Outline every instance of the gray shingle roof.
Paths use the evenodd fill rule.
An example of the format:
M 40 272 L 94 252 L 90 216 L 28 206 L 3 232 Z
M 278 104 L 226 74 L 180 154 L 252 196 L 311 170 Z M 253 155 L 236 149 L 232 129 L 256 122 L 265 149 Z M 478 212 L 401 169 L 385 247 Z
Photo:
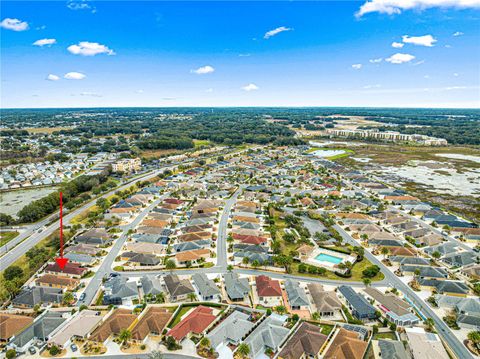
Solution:
M 46 311 L 39 317 L 28 327 L 19 334 L 15 336 L 15 339 L 13 340 L 13 344 L 20 348 L 24 346 L 34 338 L 42 340 L 46 340 L 51 333 L 67 319 L 62 317 L 63 313 L 59 312 Z
M 285 283 L 285 288 L 288 296 L 288 300 L 290 305 L 295 307 L 299 307 L 308 306 L 309 302 L 305 291 L 300 285 L 298 281 L 293 280 L 289 279 Z
M 218 288 L 212 280 L 208 279 L 208 277 L 203 273 L 197 273 L 192 276 L 194 282 L 198 289 L 201 296 L 205 298 L 218 295 L 220 294 L 220 292 Z
M 249 282 L 247 278 L 239 278 L 237 274 L 229 272 L 224 275 L 225 283 L 225 287 L 228 295 L 230 299 L 235 300 L 241 300 L 250 293 L 250 287 Z
M 251 348 L 251 354 L 254 358 L 261 354 L 263 354 L 267 348 L 269 348 L 275 351 L 288 335 L 290 330 L 282 326 L 285 322 L 285 318 L 274 314 L 273 314 L 268 317 L 244 340 Z
M 231 314 L 213 330 L 209 334 L 208 336 L 211 342 L 212 347 L 215 348 L 222 343 L 227 344 L 231 343 L 235 344 L 239 343 L 242 339 L 251 329 L 255 325 L 249 320 L 249 315 L 245 313 L 236 310 Z

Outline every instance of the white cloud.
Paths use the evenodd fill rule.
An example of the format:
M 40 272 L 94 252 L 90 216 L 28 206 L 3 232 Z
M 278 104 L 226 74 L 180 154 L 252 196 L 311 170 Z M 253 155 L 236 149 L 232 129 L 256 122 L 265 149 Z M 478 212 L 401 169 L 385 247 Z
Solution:
M 209 88 L 205 91 L 208 93 L 212 93 L 214 91 L 213 88 Z
M 46 46 L 50 46 L 56 43 L 56 39 L 41 39 L 34 42 L 33 45 L 41 47 Z
M 430 77 L 431 76 L 427 75 L 422 76 L 426 79 L 430 79 Z
M 98 54 L 102 54 L 104 53 L 108 55 L 115 55 L 115 52 L 104 45 L 93 42 L 83 41 L 78 44 L 69 46 L 67 49 L 70 53 L 77 55 L 90 56 L 94 56 Z
M 372 63 L 378 63 L 382 62 L 383 58 L 376 58 L 374 59 L 370 59 L 369 62 Z
M 29 29 L 29 26 L 27 22 L 14 18 L 6 18 L 0 22 L 0 27 L 10 30 L 17 31 L 24 31 Z
M 418 61 L 412 64 L 413 66 L 417 66 L 422 64 L 425 63 L 425 60 L 422 60 Z
M 252 55 L 249 53 L 242 53 L 237 56 L 241 57 L 249 57 Z
M 373 85 L 367 85 L 363 86 L 363 89 L 370 89 L 375 88 L 379 88 L 382 86 L 379 84 L 375 84 Z
M 250 91 L 254 91 L 259 89 L 260 88 L 256 85 L 252 83 L 249 84 L 244 86 L 241 89 L 248 92 Z
M 391 46 L 395 48 L 403 48 L 404 44 L 399 42 L 392 42 Z
M 277 35 L 282 32 L 291 31 L 294 29 L 286 27 L 285 26 L 281 26 L 281 27 L 276 28 L 265 33 L 264 38 L 264 39 L 268 39 L 272 37 Z
M 86 75 L 82 73 L 76 72 L 69 72 L 64 75 L 65 80 L 66 79 L 75 80 L 81 80 L 87 77 L 86 76 Z
M 71 0 L 67 2 L 67 7 L 72 10 L 89 10 L 93 13 L 96 13 L 96 9 L 95 7 L 91 5 L 89 0 Z
M 60 80 L 60 77 L 56 75 L 52 74 L 49 74 L 46 78 L 46 80 L 52 81 L 56 81 Z
M 91 92 L 82 92 L 81 91 L 80 96 L 95 97 L 102 97 L 102 95 L 97 93 Z
M 191 73 L 194 73 L 200 75 L 212 73 L 215 71 L 214 67 L 210 66 L 211 65 L 207 65 L 198 68 L 194 70 L 192 68 Z
M 416 58 L 412 55 L 411 54 L 397 53 L 384 60 L 393 64 L 400 64 L 409 62 Z
M 452 36 L 456 37 L 464 35 L 464 33 L 459 31 L 458 31 L 454 33 L 453 34 Z
M 404 35 L 403 37 L 402 35 L 402 40 L 404 43 L 408 43 L 421 46 L 432 47 L 437 40 L 431 35 L 416 36 L 412 36 Z
M 356 70 L 358 70 L 362 68 L 362 64 L 354 64 L 350 66 L 352 67 L 352 68 Z
M 450 7 L 459 9 L 464 8 L 476 8 L 480 7 L 480 0 L 367 0 L 360 8 L 355 15 L 357 18 L 369 13 L 377 12 L 391 15 L 396 14 L 400 14 L 402 11 L 415 9 L 420 10 L 437 7 L 442 8 L 446 8 Z
M 139 94 L 143 94 L 144 92 L 144 90 L 140 89 L 138 90 L 136 90 L 135 93 Z
M 446 43 L 445 48 L 451 48 L 451 45 L 447 44 Z

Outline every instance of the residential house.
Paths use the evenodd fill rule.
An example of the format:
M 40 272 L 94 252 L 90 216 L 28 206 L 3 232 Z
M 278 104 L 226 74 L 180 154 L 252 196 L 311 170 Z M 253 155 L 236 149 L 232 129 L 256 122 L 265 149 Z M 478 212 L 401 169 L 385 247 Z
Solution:
M 80 283 L 78 279 L 66 277 L 67 276 L 62 276 L 51 274 L 45 274 L 39 278 L 35 281 L 38 286 L 48 287 L 55 288 L 59 288 L 71 291 L 78 287 Z
M 75 278 L 81 278 L 82 276 L 87 270 L 86 268 L 82 267 L 77 263 L 67 262 L 63 269 L 60 267 L 56 261 L 55 263 L 51 263 L 47 265 L 44 271 L 45 273 L 50 274 Z
M 468 286 L 462 281 L 444 280 L 419 278 L 417 281 L 422 289 L 427 289 L 434 290 L 438 293 L 441 294 L 457 296 L 466 296 L 470 290 Z
M 202 300 L 206 301 L 217 300 L 221 299 L 220 289 L 216 286 L 215 282 L 211 280 L 203 273 L 195 273 L 192 277 L 194 283 Z
M 159 294 L 164 292 L 160 278 L 155 276 L 144 276 L 140 278 L 139 285 L 142 289 L 144 297 L 145 296 L 155 296 Z
M 212 324 L 216 319 L 216 317 L 213 313 L 213 309 L 202 305 L 200 305 L 194 309 L 174 327 L 166 334 L 169 336 L 171 336 L 176 340 L 180 342 L 185 338 L 190 335 L 200 335 L 204 333 Z
M 169 274 L 163 278 L 170 302 L 183 301 L 187 300 L 190 294 L 195 293 L 195 291 L 192 285 L 188 279 L 181 279 L 175 274 Z
M 60 304 L 63 299 L 63 290 L 58 288 L 54 288 L 38 286 L 24 288 L 13 300 L 12 303 L 15 307 L 33 308 L 36 304 Z
M 313 300 L 314 306 L 313 310 L 319 313 L 321 317 L 330 317 L 335 316 L 340 313 L 342 308 L 342 304 L 338 298 L 335 291 L 326 291 L 321 284 L 315 283 L 311 283 L 306 286 Z
M 231 314 L 210 332 L 207 336 L 210 339 L 212 348 L 218 349 L 220 346 L 239 345 L 246 334 L 254 327 L 254 323 L 250 319 L 250 315 L 241 310 L 234 310 Z
M 277 358 L 284 359 L 292 359 L 315 358 L 319 357 L 319 353 L 324 346 L 327 340 L 327 336 L 321 333 L 321 328 L 315 325 L 303 321 L 292 337 L 288 340 L 279 354 Z
M 33 322 L 33 318 L 28 316 L 11 314 L 5 313 L 0 313 L 0 344 L 4 344 L 10 341 L 11 338 L 20 333 L 30 326 Z
M 389 320 L 399 326 L 410 326 L 420 323 L 420 318 L 415 315 L 409 304 L 402 300 L 394 294 L 387 295 L 372 287 L 367 287 L 364 291 L 368 296 L 378 303 L 379 307 L 386 317 Z
M 108 232 L 103 228 L 94 228 L 83 233 L 74 238 L 77 243 L 92 244 L 98 246 L 104 246 L 110 243 L 112 239 Z
M 121 276 L 117 276 L 111 278 L 105 282 L 104 287 L 103 304 L 106 305 L 114 304 L 115 305 L 119 305 L 132 302 L 134 299 L 138 298 L 139 293 L 138 292 L 137 284 L 134 282 L 128 282 L 126 277 Z
M 339 297 L 344 299 L 352 313 L 357 319 L 364 320 L 371 320 L 376 318 L 376 309 L 366 300 L 364 296 L 356 292 L 349 286 L 342 285 L 338 287 L 338 292 Z
M 363 358 L 368 347 L 368 343 L 360 339 L 358 333 L 354 331 L 347 330 L 341 327 L 334 335 L 332 340 L 326 352 L 323 356 L 323 358 L 328 359 L 359 359 Z
M 95 329 L 89 339 L 94 342 L 101 343 L 105 343 L 109 339 L 120 334 L 122 330 L 130 327 L 134 322 L 137 318 L 137 316 L 127 309 L 115 309 L 105 316 L 102 323 Z
M 288 300 L 290 307 L 294 310 L 307 310 L 310 304 L 304 288 L 301 287 L 299 282 L 289 279 L 285 281 L 284 286 L 287 294 Z
M 373 354 L 375 359 L 411 359 L 407 352 L 404 345 L 401 341 L 393 340 L 373 340 L 372 342 Z
M 266 350 L 269 349 L 274 352 L 277 352 L 289 334 L 290 330 L 283 326 L 285 324 L 287 317 L 278 315 L 274 313 L 260 323 L 244 341 L 250 348 L 250 357 L 254 359 L 263 358 Z
M 260 275 L 255 278 L 256 287 L 256 291 L 259 304 L 270 307 L 277 306 L 282 304 L 282 291 L 279 282 L 268 277 L 264 275 Z
M 170 321 L 172 317 L 172 313 L 168 310 L 160 307 L 152 306 L 148 306 L 140 315 L 136 323 L 131 331 L 132 339 L 133 341 L 142 343 L 151 335 L 157 336 L 161 336 L 166 326 Z
M 53 311 L 45 311 L 37 317 L 32 324 L 27 327 L 21 332 L 16 335 L 15 336 L 11 343 L 16 349 L 19 352 L 25 352 L 32 345 L 34 341 L 40 341 L 44 343 L 48 340 L 51 334 L 67 319 L 62 316 L 65 313 Z
M 62 326 L 58 328 L 49 340 L 49 344 L 57 346 L 61 348 L 67 348 L 73 339 L 85 339 L 89 336 L 102 320 L 102 317 L 99 312 L 86 309 L 79 312 L 74 316 L 67 320 Z
M 233 301 L 245 301 L 246 298 L 248 298 L 250 291 L 250 287 L 249 283 L 248 278 L 239 278 L 238 274 L 230 272 L 226 272 L 224 276 L 225 289 L 230 300 Z
M 445 359 L 449 359 L 450 357 L 444 347 L 442 342 L 437 334 L 426 332 L 423 328 L 417 327 L 412 328 L 406 328 L 405 330 L 408 340 L 408 346 L 410 349 L 410 353 L 413 357 L 413 359 L 422 359 L 426 358 Z

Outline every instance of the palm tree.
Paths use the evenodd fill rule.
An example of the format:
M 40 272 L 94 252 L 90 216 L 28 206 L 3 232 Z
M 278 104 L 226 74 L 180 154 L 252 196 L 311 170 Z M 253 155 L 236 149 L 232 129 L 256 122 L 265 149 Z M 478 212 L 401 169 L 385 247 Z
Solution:
M 176 268 L 176 266 L 175 262 L 171 259 L 169 259 L 168 261 L 167 259 L 166 265 L 166 269 L 167 269 L 171 270 Z
M 242 262 L 244 265 L 248 265 L 249 261 L 249 258 L 248 257 L 244 257 L 242 260 Z
M 187 298 L 188 296 L 188 298 L 191 302 L 196 301 L 197 298 L 195 293 L 191 292 L 193 293 L 188 293 Z
M 364 277 L 363 282 L 366 288 L 367 287 L 371 284 L 371 279 L 369 278 L 365 278 Z
M 203 337 L 200 342 L 200 344 L 201 346 L 206 348 L 210 347 L 211 343 L 209 339 L 210 338 L 204 337 Z
M 389 252 L 389 249 L 386 247 L 382 247 L 381 250 L 381 254 L 383 254 L 385 260 Z
M 434 326 L 434 322 L 432 318 L 427 318 L 424 323 L 427 327 L 428 331 L 433 331 Z
M 473 332 L 469 332 L 467 336 L 470 341 L 472 341 L 474 345 L 478 347 L 480 344 L 480 331 L 471 331 Z
M 125 346 L 131 338 L 132 336 L 131 332 L 127 329 L 122 329 L 122 330 L 119 335 L 119 339 L 121 340 L 122 344 L 123 345 Z
M 319 312 L 314 312 L 312 315 L 312 319 L 314 320 L 318 320 L 320 319 L 320 315 Z
M 238 346 L 237 351 L 243 358 L 248 358 L 250 353 L 250 348 L 248 344 L 244 343 L 243 343 Z
M 156 301 L 162 303 L 166 302 L 165 301 L 165 293 L 163 292 L 161 292 L 156 295 Z
M 227 271 L 232 272 L 234 268 L 233 265 L 231 265 L 231 264 L 227 266 Z
M 74 301 L 74 297 L 72 293 L 68 291 L 64 293 L 63 298 L 63 303 L 68 305 L 72 303 Z
M 275 307 L 275 312 L 276 310 L 279 314 L 283 314 L 287 311 L 286 310 L 285 306 L 281 305 Z

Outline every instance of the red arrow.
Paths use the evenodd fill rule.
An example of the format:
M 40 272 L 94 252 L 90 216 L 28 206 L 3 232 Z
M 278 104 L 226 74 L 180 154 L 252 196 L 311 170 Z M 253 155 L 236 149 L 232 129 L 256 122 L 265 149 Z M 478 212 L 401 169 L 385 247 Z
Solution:
M 64 245 L 63 240 L 63 203 L 62 192 L 59 193 L 60 199 L 60 249 L 60 257 L 56 258 L 55 260 L 58 266 L 63 270 L 67 263 L 68 262 L 68 258 L 64 258 L 63 255 L 63 249 Z

